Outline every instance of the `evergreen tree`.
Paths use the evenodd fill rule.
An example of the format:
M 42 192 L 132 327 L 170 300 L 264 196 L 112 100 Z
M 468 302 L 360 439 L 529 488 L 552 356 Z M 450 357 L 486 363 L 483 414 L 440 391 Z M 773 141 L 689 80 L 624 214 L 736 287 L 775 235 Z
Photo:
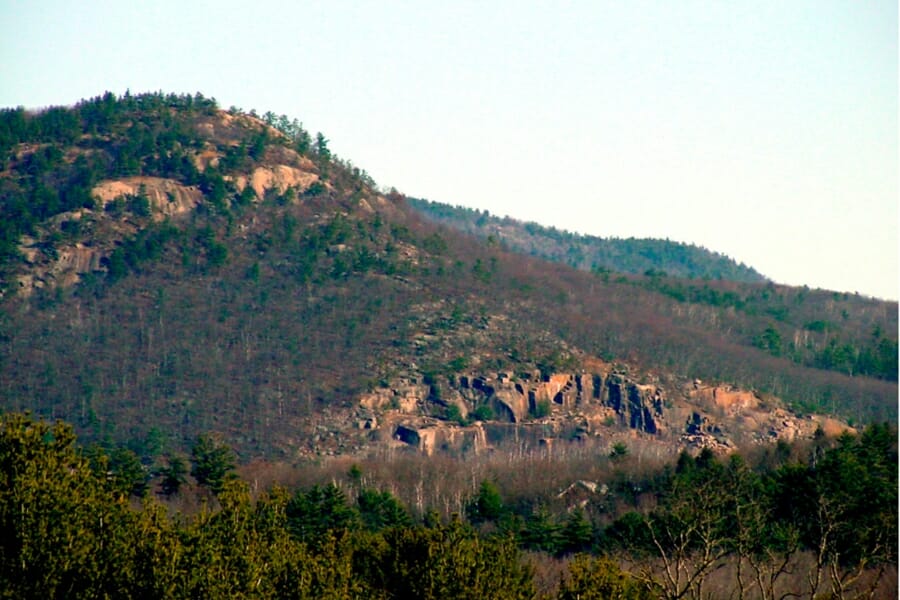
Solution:
M 162 478 L 161 483 L 161 487 L 163 492 L 167 497 L 179 493 L 182 485 L 187 481 L 186 476 L 188 472 L 187 466 L 185 460 L 178 456 L 170 456 L 167 465 L 159 469 L 159 474 Z
M 357 501 L 359 513 L 363 524 L 371 531 L 377 531 L 392 527 L 411 526 L 412 521 L 407 511 L 393 495 L 386 491 L 379 491 L 365 488 L 360 494 Z
M 210 434 L 204 434 L 198 437 L 192 449 L 192 467 L 191 474 L 196 480 L 198 484 L 205 486 L 217 494 L 222 490 L 226 481 L 234 478 L 235 458 L 233 451 L 219 438 Z
M 324 542 L 329 532 L 338 533 L 356 528 L 359 521 L 359 514 L 348 503 L 345 493 L 333 483 L 325 486 L 314 486 L 306 491 L 298 490 L 288 503 L 286 507 L 287 528 L 294 538 L 312 545 L 318 545 Z
M 477 524 L 489 521 L 496 521 L 501 517 L 504 512 L 504 507 L 502 499 L 496 485 L 487 480 L 483 480 L 480 484 L 478 494 L 470 500 L 466 507 L 466 515 L 471 523 Z
M 578 507 L 570 512 L 562 528 L 560 535 L 560 551 L 568 553 L 573 553 L 589 551 L 593 540 L 593 527 L 582 508 Z

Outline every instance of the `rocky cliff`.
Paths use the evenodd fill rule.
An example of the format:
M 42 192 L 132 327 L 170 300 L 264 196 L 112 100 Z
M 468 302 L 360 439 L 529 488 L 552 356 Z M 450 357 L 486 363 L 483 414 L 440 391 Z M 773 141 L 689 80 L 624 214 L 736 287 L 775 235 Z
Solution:
M 360 417 L 372 431 L 380 431 L 380 440 L 406 444 L 429 454 L 441 450 L 481 452 L 514 436 L 547 446 L 556 441 L 579 442 L 608 438 L 626 429 L 637 435 L 675 442 L 686 448 L 709 447 L 726 453 L 740 442 L 765 443 L 781 439 L 788 441 L 812 436 L 819 427 L 833 434 L 848 427 L 837 420 L 818 416 L 800 417 L 783 408 L 775 398 L 762 399 L 753 392 L 724 386 L 705 386 L 697 380 L 687 389 L 671 393 L 658 384 L 638 381 L 623 370 L 607 369 L 594 372 L 542 374 L 538 371 L 524 373 L 458 374 L 430 384 L 414 376 L 404 377 L 361 396 L 358 403 Z M 744 433 L 755 432 L 749 439 Z

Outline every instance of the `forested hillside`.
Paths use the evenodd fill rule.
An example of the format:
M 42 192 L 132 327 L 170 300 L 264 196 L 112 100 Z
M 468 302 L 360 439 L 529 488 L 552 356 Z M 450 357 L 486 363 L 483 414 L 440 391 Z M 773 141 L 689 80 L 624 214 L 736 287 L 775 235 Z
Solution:
M 84 437 L 107 444 L 128 442 L 141 456 L 152 456 L 163 448 L 183 448 L 202 431 L 221 431 L 243 456 L 295 457 L 318 453 L 350 454 L 361 451 L 387 415 L 417 415 L 452 424 L 483 407 L 471 404 L 455 414 L 444 394 L 460 382 L 504 375 L 512 386 L 528 377 L 577 376 L 598 363 L 607 375 L 666 390 L 659 410 L 678 408 L 695 379 L 750 390 L 764 406 L 792 406 L 800 420 L 812 411 L 833 414 L 858 424 L 897 419 L 897 305 L 857 296 L 771 284 L 683 278 L 653 270 L 634 275 L 596 267 L 591 273 L 508 251 L 502 244 L 477 239 L 423 219 L 400 193 L 381 194 L 364 171 L 333 155 L 324 134 L 310 135 L 295 119 L 218 108 L 214 100 L 198 95 L 107 95 L 37 112 L 9 108 L 0 113 L 0 276 L 4 295 L 0 309 L 0 386 L 3 408 L 70 420 Z M 388 403 L 378 415 L 359 407 L 361 396 L 403 390 L 405 385 L 424 392 Z M 565 419 L 558 406 L 549 415 L 535 405 L 512 420 Z M 683 421 L 668 430 L 677 444 Z M 489 421 L 502 417 L 485 409 L 480 414 Z
M 522 222 L 508 216 L 501 218 L 484 211 L 408 197 L 409 204 L 428 219 L 500 244 L 514 251 L 569 265 L 574 268 L 602 273 L 615 272 L 639 275 L 648 272 L 682 278 L 724 280 L 752 283 L 766 282 L 766 278 L 750 267 L 740 264 L 725 256 L 697 246 L 660 239 L 608 238 L 578 234 L 530 222 Z
M 491 219 L 487 238 L 425 219 L 420 202 L 378 190 L 365 171 L 334 155 L 324 134 L 310 135 L 295 118 L 218 107 L 215 100 L 196 95 L 106 94 L 66 107 L 0 110 L 0 588 L 8 597 L 521 598 L 896 597 L 897 461 L 897 419 L 897 303 L 754 280 L 756 273 L 701 249 L 658 242 L 605 246 L 596 240 Z M 540 246 L 521 253 L 506 226 Z M 612 268 L 589 253 L 608 251 L 622 261 Z
M 897 342 L 876 323 L 867 331 L 840 323 L 851 319 L 846 309 L 838 313 L 831 309 L 825 295 L 808 307 L 792 310 L 771 286 L 740 286 L 727 283 L 765 283 L 766 279 L 752 268 L 738 263 L 723 255 L 692 245 L 656 239 L 608 238 L 577 234 L 511 218 L 493 216 L 488 212 L 408 197 L 406 203 L 430 220 L 476 236 L 511 251 L 541 258 L 591 272 L 606 281 L 611 277 L 623 274 L 642 276 L 630 282 L 661 293 L 683 303 L 723 307 L 755 316 L 769 316 L 775 321 L 752 339 L 753 344 L 777 356 L 786 356 L 798 364 L 897 381 Z M 802 305 L 810 289 L 797 290 L 796 305 Z M 832 300 L 849 298 L 850 294 L 831 294 Z M 848 329 L 857 330 L 848 336 Z M 619 277 L 620 282 L 630 281 Z

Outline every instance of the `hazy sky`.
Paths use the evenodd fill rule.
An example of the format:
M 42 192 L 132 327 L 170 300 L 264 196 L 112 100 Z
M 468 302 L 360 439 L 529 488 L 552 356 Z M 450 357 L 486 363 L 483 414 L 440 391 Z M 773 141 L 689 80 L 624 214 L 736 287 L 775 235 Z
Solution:
M 222 105 L 295 116 L 311 133 L 324 132 L 334 153 L 367 170 L 378 183 L 412 195 L 600 236 L 657 237 L 695 243 L 745 262 L 777 282 L 898 298 L 898 22 L 896 0 L 881 1 L 615 2 L 389 2 L 320 2 L 82 1 L 0 0 L 0 107 L 68 104 L 106 91 L 202 92 Z

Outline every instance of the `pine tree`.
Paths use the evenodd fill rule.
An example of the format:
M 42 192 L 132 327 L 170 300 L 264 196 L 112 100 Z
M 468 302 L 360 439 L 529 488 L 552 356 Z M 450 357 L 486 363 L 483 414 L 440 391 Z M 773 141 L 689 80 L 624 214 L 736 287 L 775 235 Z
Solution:
M 226 481 L 234 478 L 235 458 L 233 451 L 220 439 L 210 434 L 200 435 L 192 449 L 192 467 L 191 474 L 196 479 L 198 484 L 206 486 L 216 494 L 221 491 Z

